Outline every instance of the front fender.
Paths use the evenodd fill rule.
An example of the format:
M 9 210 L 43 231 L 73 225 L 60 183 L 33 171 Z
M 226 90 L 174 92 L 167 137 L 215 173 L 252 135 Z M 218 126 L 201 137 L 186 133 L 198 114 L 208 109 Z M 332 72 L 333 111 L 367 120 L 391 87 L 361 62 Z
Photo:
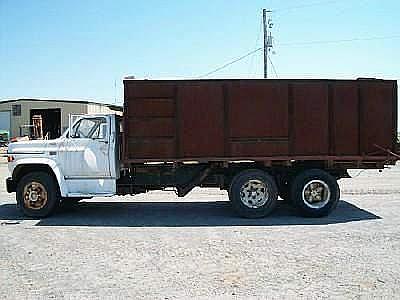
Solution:
M 62 197 L 66 197 L 68 193 L 68 189 L 63 175 L 59 167 L 55 161 L 51 159 L 45 158 L 36 157 L 34 158 L 19 158 L 12 164 L 14 164 L 13 169 L 12 176 L 14 179 L 14 173 L 16 169 L 25 165 L 43 165 L 47 166 L 51 169 L 55 176 L 57 180 L 60 190 L 61 195 Z

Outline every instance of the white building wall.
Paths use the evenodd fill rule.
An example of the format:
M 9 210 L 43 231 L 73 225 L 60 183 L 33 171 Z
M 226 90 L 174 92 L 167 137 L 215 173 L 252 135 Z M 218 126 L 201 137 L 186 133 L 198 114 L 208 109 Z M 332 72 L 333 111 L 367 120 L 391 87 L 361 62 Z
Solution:
M 37 100 L 33 101 L 27 100 L 19 100 L 2 103 L 0 101 L 0 111 L 9 111 L 11 114 L 11 128 L 10 137 L 18 136 L 20 132 L 20 126 L 30 124 L 30 113 L 31 109 L 61 109 L 61 131 L 64 132 L 64 130 L 68 128 L 69 124 L 69 114 L 85 114 L 108 113 L 122 114 L 122 112 L 115 112 L 106 106 L 92 103 L 66 102 L 51 100 Z M 12 111 L 12 105 L 21 104 L 21 116 L 13 116 Z
M 88 114 L 113 114 L 122 115 L 122 112 L 116 111 L 111 109 L 110 107 L 103 105 L 93 103 L 89 103 L 88 106 Z

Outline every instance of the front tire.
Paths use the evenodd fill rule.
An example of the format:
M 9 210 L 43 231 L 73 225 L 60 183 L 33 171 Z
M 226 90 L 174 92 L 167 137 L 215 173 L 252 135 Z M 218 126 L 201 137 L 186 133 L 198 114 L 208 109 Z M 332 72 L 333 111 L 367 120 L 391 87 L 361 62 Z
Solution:
M 325 171 L 317 169 L 311 169 L 302 172 L 295 177 L 291 185 L 291 192 L 290 197 L 293 205 L 302 216 L 309 217 L 320 217 L 327 216 L 330 212 L 336 208 L 340 197 L 340 190 L 335 178 Z
M 57 184 L 52 176 L 44 172 L 32 172 L 22 177 L 17 185 L 16 194 L 17 203 L 19 208 L 23 213 L 24 215 L 32 217 L 46 217 L 52 214 L 58 206 L 60 202 L 60 195 Z
M 243 171 L 233 178 L 229 191 L 230 200 L 235 211 L 241 216 L 247 218 L 259 218 L 264 217 L 273 211 L 276 206 L 278 194 L 277 187 L 274 178 L 260 170 L 252 169 Z

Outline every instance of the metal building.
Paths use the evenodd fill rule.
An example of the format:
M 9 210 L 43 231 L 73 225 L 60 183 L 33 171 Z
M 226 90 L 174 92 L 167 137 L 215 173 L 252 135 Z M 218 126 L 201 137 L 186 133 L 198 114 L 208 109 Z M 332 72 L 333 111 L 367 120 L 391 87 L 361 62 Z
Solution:
M 34 117 L 41 119 L 43 131 L 43 135 L 47 135 L 50 138 L 55 138 L 61 135 L 69 126 L 69 114 L 83 114 L 114 113 L 122 116 L 122 107 L 120 106 L 100 103 L 87 101 L 59 100 L 29 99 L 17 99 L 15 100 L 8 100 L 0 101 L 0 134 L 5 135 L 8 131 L 8 138 L 26 135 L 32 125 Z

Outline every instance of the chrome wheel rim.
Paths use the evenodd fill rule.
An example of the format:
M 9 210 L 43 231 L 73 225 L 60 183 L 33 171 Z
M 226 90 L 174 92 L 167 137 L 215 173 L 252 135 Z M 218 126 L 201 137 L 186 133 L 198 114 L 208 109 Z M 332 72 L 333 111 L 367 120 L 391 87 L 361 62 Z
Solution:
M 23 191 L 25 207 L 30 209 L 37 210 L 42 209 L 46 204 L 48 199 L 47 194 L 47 192 L 45 188 L 41 183 L 33 181 L 25 186 Z
M 257 179 L 253 179 L 248 181 L 243 184 L 240 190 L 240 199 L 242 203 L 246 206 L 250 208 L 259 208 L 263 206 L 267 203 L 269 196 L 268 190 L 264 182 Z
M 302 192 L 302 199 L 305 204 L 309 207 L 315 209 L 319 209 L 325 206 L 329 202 L 331 194 L 329 186 L 323 181 L 319 180 L 312 180 L 305 185 Z

